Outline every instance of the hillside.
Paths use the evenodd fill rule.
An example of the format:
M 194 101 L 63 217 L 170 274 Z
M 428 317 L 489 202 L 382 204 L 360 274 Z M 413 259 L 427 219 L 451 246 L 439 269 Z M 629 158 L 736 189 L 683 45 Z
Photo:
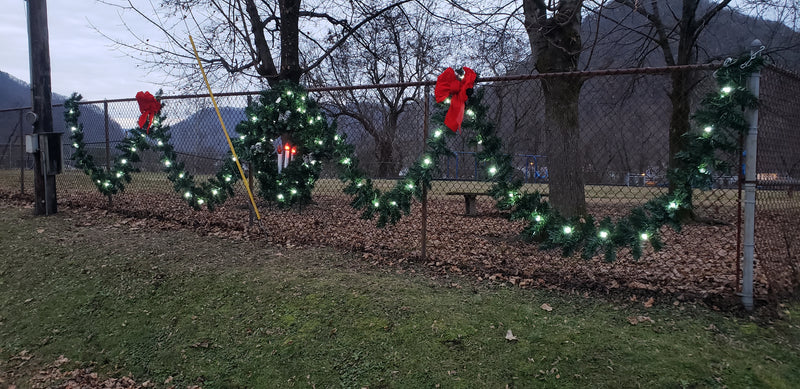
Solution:
M 602 9 L 602 17 L 592 14 L 584 18 L 582 25 L 582 39 L 588 49 L 581 55 L 582 68 L 601 69 L 649 66 L 665 66 L 663 54 L 653 43 L 642 37 L 654 34 L 645 17 L 620 4 L 612 3 Z M 775 64 L 788 69 L 800 69 L 800 33 L 780 23 L 754 18 L 727 7 L 711 20 L 700 36 L 697 49 L 697 63 L 705 63 L 737 55 L 750 50 L 750 43 L 755 39 L 759 39 L 766 47 L 765 55 Z M 682 0 L 660 1 L 660 12 L 668 31 L 672 30 L 680 14 Z M 700 9 L 710 6 L 709 1 L 701 1 Z M 593 48 L 588 45 L 593 42 L 597 42 Z M 645 7 L 650 10 L 650 3 Z M 677 38 L 672 45 L 677 45 Z
M 216 112 L 213 107 L 206 107 L 192 114 L 186 118 L 170 126 L 172 137 L 171 142 L 179 152 L 221 157 L 228 152 L 229 147 L 220 126 Z M 231 136 L 236 136 L 235 126 L 245 118 L 245 108 L 231 107 L 220 107 L 220 113 Z M 165 114 L 170 115 L 169 110 Z
M 7 73 L 0 71 L 0 109 L 30 107 L 31 103 L 30 86 L 23 81 Z M 82 106 L 80 122 L 84 124 L 87 142 L 105 142 L 105 120 L 102 107 L 94 106 Z M 8 144 L 19 144 L 19 111 L 0 112 L 0 154 L 3 154 L 3 147 Z M 63 110 L 60 106 L 53 109 L 54 131 L 59 132 L 65 131 L 65 126 L 63 118 Z M 124 135 L 121 126 L 112 119 L 109 123 L 109 133 L 112 140 L 121 139 Z M 54 93 L 52 99 L 54 104 L 60 104 L 67 100 L 65 96 Z M 28 128 L 23 133 L 31 133 L 32 129 Z

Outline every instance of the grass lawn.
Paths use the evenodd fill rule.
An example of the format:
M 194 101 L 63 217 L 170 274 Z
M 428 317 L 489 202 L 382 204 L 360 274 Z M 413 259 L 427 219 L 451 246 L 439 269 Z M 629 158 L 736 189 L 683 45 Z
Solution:
M 585 189 L 587 201 L 605 204 L 621 203 L 630 204 L 640 204 L 667 192 L 666 188 L 652 187 L 635 187 L 604 185 L 586 185 Z M 165 172 L 140 172 L 132 174 L 132 182 L 126 185 L 126 193 L 174 193 L 171 182 L 167 180 Z M 429 195 L 445 197 L 447 192 L 486 192 L 492 183 L 480 181 L 434 180 Z M 59 192 L 65 194 L 83 192 L 95 193 L 96 189 L 82 171 L 68 170 L 58 176 Z M 721 205 L 735 206 L 737 202 L 738 189 L 698 190 L 694 192 L 695 206 Z M 800 207 L 800 200 L 796 197 L 790 197 L 785 190 L 759 190 L 759 207 L 769 207 L 772 202 L 795 208 Z M 336 178 L 321 178 L 315 185 L 314 193 L 318 194 L 347 196 L 342 191 L 346 185 Z M 20 190 L 20 171 L 16 169 L 0 169 L 0 189 L 13 193 Z M 395 180 L 376 179 L 373 184 L 382 191 L 390 190 L 397 184 Z M 528 183 L 523 186 L 523 191 L 530 192 L 536 191 L 548 193 L 548 184 Z M 31 193 L 33 189 L 33 173 L 27 169 L 24 177 L 26 193 Z M 210 175 L 195 175 L 196 182 L 202 182 L 211 177 Z M 243 186 L 237 183 L 237 190 L 242 196 L 246 196 Z
M 288 387 L 439 387 L 492 388 L 517 387 L 729 387 L 800 388 L 800 303 L 789 303 L 782 308 L 782 319 L 750 318 L 717 312 L 687 302 L 659 301 L 651 308 L 622 296 L 613 298 L 517 288 L 456 278 L 432 278 L 422 269 L 411 267 L 377 269 L 352 255 L 319 248 L 267 247 L 265 243 L 200 236 L 191 231 L 168 229 L 153 223 L 104 215 L 101 210 L 82 213 L 67 209 L 54 216 L 34 218 L 31 210 L 0 203 L 0 387 L 28 387 L 30 377 L 63 354 L 72 361 L 64 368 L 91 367 L 103 376 L 131 376 L 140 383 L 148 380 L 162 386 L 283 388 Z M 509 329 L 518 340 L 506 340 Z

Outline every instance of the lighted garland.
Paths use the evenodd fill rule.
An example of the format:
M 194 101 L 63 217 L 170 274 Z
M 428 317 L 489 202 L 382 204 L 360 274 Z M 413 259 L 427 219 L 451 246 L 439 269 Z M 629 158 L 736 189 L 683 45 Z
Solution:
M 425 152 L 409 169 L 406 175 L 396 183 L 392 189 L 386 192 L 381 192 L 358 166 L 358 161 L 349 156 L 351 151 L 345 148 L 336 148 L 335 154 L 339 164 L 342 168 L 341 178 L 347 185 L 343 191 L 352 196 L 351 206 L 362 211 L 361 218 L 366 219 L 373 219 L 377 214 L 377 226 L 382 227 L 388 224 L 394 224 L 401 219 L 403 215 L 408 215 L 414 199 L 422 200 L 423 187 L 430 190 L 434 172 L 438 171 L 439 161 L 454 154 L 447 146 L 447 139 L 457 135 L 441 125 L 434 130 L 426 141 Z M 463 126 L 475 120 L 475 113 L 468 109 L 464 119 Z M 438 107 L 446 110 L 446 104 L 442 103 Z M 442 112 L 441 119 L 445 118 Z
M 666 224 L 680 230 L 682 212 L 692 209 L 691 188 L 709 188 L 713 171 L 726 171 L 728 166 L 716 156 L 716 151 L 736 151 L 738 139 L 748 128 L 741 108 L 756 106 L 756 98 L 742 86 L 749 75 L 764 64 L 759 56 L 745 56 L 736 61 L 728 61 L 714 74 L 721 90 L 707 95 L 694 117 L 698 130 L 687 135 L 685 150 L 675 156 L 688 168 L 669 171 L 669 181 L 678 184 L 673 192 L 654 198 L 614 223 L 609 217 L 597 222 L 591 215 L 566 219 L 552 208 L 538 192 L 529 193 L 521 192 L 523 181 L 513 177 L 512 157 L 502 152 L 502 143 L 486 114 L 487 108 L 481 104 L 482 91 L 468 100 L 462 131 L 473 135 L 468 140 L 472 146 L 481 148 L 476 157 L 487 166 L 487 175 L 493 184 L 489 191 L 499 209 L 510 211 L 510 218 L 527 221 L 523 235 L 541 243 L 543 249 L 560 248 L 565 256 L 581 250 L 583 258 L 589 258 L 602 251 L 610 262 L 621 247 L 629 247 L 634 258 L 641 258 L 643 243 L 649 242 L 656 251 L 663 247 L 658 230 Z M 284 83 L 261 94 L 260 102 L 247 108 L 247 119 L 236 126 L 240 137 L 234 144 L 241 159 L 252 162 L 264 198 L 283 207 L 308 203 L 311 199 L 311 192 L 322 168 L 322 162 L 333 157 L 342 169 L 341 178 L 346 184 L 344 192 L 353 196 L 351 206 L 362 211 L 362 218 L 371 219 L 378 214 L 378 227 L 395 223 L 409 213 L 414 198 L 421 199 L 423 188 L 431 189 L 431 181 L 441 159 L 453 154 L 445 139 L 456 135 L 443 127 L 436 128 L 426 142 L 426 151 L 392 190 L 382 193 L 359 167 L 351 145 L 329 125 L 316 104 L 299 85 Z M 209 181 L 198 186 L 177 159 L 177 154 L 169 143 L 169 127 L 162 125 L 164 118 L 159 111 L 148 136 L 155 142 L 153 148 L 162 152 L 162 163 L 174 187 L 191 206 L 197 209 L 204 205 L 212 209 L 234 193 L 232 186 L 238 178 L 231 160 Z M 79 95 L 74 94 L 65 104 L 65 117 L 76 150 L 72 157 L 91 178 L 102 194 L 110 195 L 124 189 L 124 182 L 131 182 L 130 173 L 137 170 L 130 164 L 139 160 L 138 152 L 148 148 L 147 135 L 139 129 L 131 130 L 131 136 L 116 146 L 122 153 L 108 172 L 95 165 L 83 142 L 82 126 L 77 122 Z M 297 156 L 279 172 L 273 142 L 279 138 L 292 144 Z M 438 120 L 442 118 L 446 103 L 439 105 Z
M 198 185 L 195 181 L 194 176 L 186 171 L 185 164 L 178 160 L 178 155 L 170 141 L 171 135 L 169 125 L 164 125 L 165 117 L 162 113 L 164 104 L 160 97 L 160 91 L 155 95 L 162 105 L 162 109 L 156 115 L 147 135 L 140 132 L 141 136 L 149 137 L 153 143 L 152 148 L 161 153 L 160 162 L 167 177 L 173 183 L 173 188 L 192 208 L 199 210 L 204 206 L 213 211 L 215 207 L 222 204 L 230 197 L 234 195 L 234 186 L 240 179 L 235 162 L 230 154 L 216 174 L 212 177 Z
M 80 116 L 79 102 L 83 97 L 75 92 L 64 103 L 64 117 L 74 151 L 71 157 L 76 163 L 77 167 L 81 169 L 90 177 L 92 182 L 103 195 L 109 196 L 124 191 L 126 183 L 132 181 L 131 173 L 139 171 L 133 164 L 140 160 L 139 151 L 148 149 L 149 145 L 144 138 L 144 133 L 139 129 L 130 130 L 132 137 L 127 137 L 115 146 L 122 154 L 115 156 L 113 165 L 108 171 L 96 165 L 93 157 L 87 149 L 84 139 L 83 125 L 77 121 Z
M 189 205 L 198 210 L 204 206 L 211 210 L 223 203 L 234 194 L 233 186 L 239 178 L 233 160 L 228 160 L 214 177 L 199 185 L 195 183 L 193 175 L 185 171 L 185 165 L 177 160 L 177 154 L 169 141 L 170 137 L 169 126 L 163 124 L 165 118 L 160 110 L 156 115 L 148 132 L 140 128 L 130 130 L 128 136 L 114 147 L 122 153 L 115 157 L 113 167 L 108 171 L 96 166 L 92 156 L 86 149 L 82 124 L 78 123 L 80 94 L 73 94 L 65 103 L 65 119 L 75 151 L 71 158 L 76 161 L 76 165 L 91 177 L 92 181 L 101 193 L 108 196 L 124 191 L 124 183 L 131 183 L 131 173 L 140 171 L 132 165 L 140 160 L 139 152 L 153 148 L 161 153 L 161 162 L 169 180 L 173 183 L 173 187 Z M 160 101 L 160 93 L 156 96 Z
M 590 258 L 602 249 L 607 260 L 613 260 L 618 249 L 624 246 L 630 247 L 634 258 L 640 258 L 643 240 L 648 240 L 657 251 L 662 245 L 658 235 L 660 226 L 672 220 L 676 220 L 675 215 L 683 203 L 681 194 L 673 194 L 665 207 L 655 206 L 666 199 L 655 199 L 641 207 L 633 209 L 630 214 L 614 223 L 609 217 L 598 222 L 590 215 L 571 218 L 564 218 L 544 200 L 541 192 L 522 192 L 524 182 L 519 178 L 514 176 L 513 157 L 503 151 L 503 142 L 496 134 L 494 124 L 487 119 L 487 108 L 480 102 L 484 92 L 480 90 L 468 101 L 467 111 L 473 113 L 473 119 L 466 122 L 463 131 L 472 134 L 467 143 L 472 146 L 482 148 L 475 156 L 486 168 L 486 175 L 493 184 L 488 191 L 495 201 L 498 209 L 509 211 L 510 219 L 527 221 L 522 237 L 541 243 L 542 249 L 560 248 L 566 257 L 581 249 L 583 258 Z
M 686 167 L 669 172 L 670 181 L 678 184 L 673 192 L 652 199 L 615 222 L 608 217 L 596 223 L 591 215 L 567 219 L 555 212 L 537 193 L 517 195 L 521 182 L 508 180 L 496 182 L 491 191 L 501 209 L 513 209 L 511 215 L 515 219 L 523 219 L 528 222 L 523 235 L 542 243 L 542 249 L 561 248 L 564 255 L 570 255 L 581 249 L 583 258 L 590 258 L 602 250 L 607 261 L 615 260 L 618 249 L 629 246 L 633 259 L 641 258 L 643 246 L 648 241 L 656 252 L 663 247 L 659 231 L 662 226 L 668 225 L 679 231 L 681 227 L 681 215 L 692 209 L 691 188 L 709 188 L 712 182 L 712 171 L 723 172 L 729 167 L 717 157 L 717 151 L 729 152 L 737 150 L 739 136 L 748 130 L 742 108 L 756 106 L 757 100 L 744 86 L 747 77 L 763 65 L 761 57 L 746 55 L 735 61 L 729 61 L 714 74 L 721 90 L 709 94 L 702 102 L 702 106 L 693 117 L 699 129 L 686 135 L 686 150 L 676 155 Z
M 713 180 L 711 172 L 722 172 L 729 168 L 723 160 L 717 158 L 717 151 L 729 152 L 737 150 L 739 136 L 748 130 L 741 108 L 756 106 L 757 100 L 744 86 L 747 77 L 763 65 L 761 57 L 747 55 L 735 61 L 730 60 L 714 74 L 721 90 L 709 94 L 702 102 L 702 106 L 693 117 L 698 129 L 694 132 L 686 135 L 686 150 L 676 155 L 688 168 L 674 170 L 667 175 L 671 182 L 679 183 L 672 192 L 652 199 L 615 222 L 607 217 L 598 221 L 591 215 L 565 218 L 552 208 L 539 192 L 526 193 L 521 191 L 524 182 L 513 175 L 512 156 L 503 152 L 502 140 L 496 135 L 494 126 L 487 118 L 487 109 L 481 102 L 483 93 L 480 89 L 467 102 L 465 121 L 462 125 L 462 132 L 471 136 L 468 141 L 471 146 L 481 148 L 476 157 L 486 168 L 487 177 L 493 184 L 489 191 L 499 209 L 509 211 L 510 219 L 528 221 L 522 236 L 541 243 L 541 249 L 560 248 L 564 255 L 568 256 L 580 251 L 583 258 L 590 258 L 602 251 L 606 260 L 613 261 L 619 248 L 628 247 L 636 260 L 641 257 L 644 244 L 649 242 L 656 252 L 664 246 L 659 233 L 662 226 L 668 225 L 677 230 L 681 229 L 681 215 L 692 209 L 691 188 L 709 188 Z M 362 217 L 370 219 L 378 214 L 378 226 L 396 223 L 404 214 L 408 214 L 413 197 L 420 198 L 422 186 L 430 188 L 432 176 L 441 158 L 453 154 L 446 146 L 445 138 L 455 134 L 443 127 L 437 127 L 427 141 L 425 153 L 391 191 L 382 193 L 372 185 L 372 181 L 349 159 L 342 177 L 348 184 L 344 192 L 353 195 L 352 206 L 363 210 Z M 446 103 L 439 105 L 434 121 L 442 122 Z
M 352 151 L 346 143 L 344 137 L 336 134 L 335 125 L 330 125 L 315 101 L 309 98 L 307 92 L 302 86 L 288 82 L 283 82 L 272 89 L 262 92 L 259 100 L 246 109 L 247 118 L 235 128 L 240 137 L 234 140 L 234 146 L 241 159 L 252 163 L 254 174 L 260 185 L 260 194 L 267 201 L 284 208 L 311 202 L 311 193 L 318 178 L 324 161 L 329 160 L 337 149 L 343 154 L 350 155 Z M 281 153 L 291 153 L 291 161 L 279 171 L 277 160 L 279 148 Z

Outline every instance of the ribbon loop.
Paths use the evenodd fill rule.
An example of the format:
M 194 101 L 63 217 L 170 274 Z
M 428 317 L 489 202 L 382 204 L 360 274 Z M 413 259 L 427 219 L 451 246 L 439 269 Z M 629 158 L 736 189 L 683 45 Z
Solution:
M 145 92 L 139 91 L 136 95 L 136 99 L 139 105 L 141 115 L 138 120 L 138 124 L 140 128 L 146 129 L 149 135 L 149 129 L 155 117 L 161 109 L 161 103 L 149 92 Z
M 477 75 L 473 70 L 467 67 L 463 67 L 464 73 L 463 77 L 459 77 L 452 68 L 448 68 L 438 77 L 434 92 L 435 99 L 437 103 L 444 102 L 449 96 L 451 100 L 449 108 L 445 118 L 444 124 L 453 131 L 457 132 L 460 128 L 462 123 L 467 99 L 468 99 L 467 90 L 473 88 Z

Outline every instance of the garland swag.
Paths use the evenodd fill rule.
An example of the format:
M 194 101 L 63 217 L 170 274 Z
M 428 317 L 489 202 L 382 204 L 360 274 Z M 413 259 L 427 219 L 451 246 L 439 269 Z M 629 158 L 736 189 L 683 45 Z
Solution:
M 499 209 L 509 211 L 509 218 L 528 222 L 522 234 L 527 238 L 541 243 L 543 249 L 560 248 L 565 257 L 580 251 L 583 258 L 590 258 L 602 250 L 606 260 L 613 261 L 619 248 L 630 247 L 633 258 L 640 259 L 644 243 L 649 242 L 657 252 L 663 245 L 658 231 L 665 224 L 679 230 L 681 225 L 680 213 L 692 210 L 691 188 L 710 188 L 713 172 L 724 172 L 730 167 L 715 154 L 737 150 L 739 136 L 748 129 L 741 109 L 756 106 L 758 101 L 744 86 L 747 77 L 764 65 L 761 57 L 748 55 L 725 63 L 714 75 L 721 89 L 706 96 L 694 117 L 696 130 L 686 135 L 686 149 L 675 155 L 686 167 L 668 172 L 669 181 L 678 184 L 673 192 L 652 199 L 615 222 L 608 218 L 597 221 L 590 215 L 568 219 L 562 216 L 543 200 L 540 192 L 522 192 L 523 182 L 513 176 L 512 157 L 502 151 L 503 145 L 487 115 L 487 108 L 480 103 L 484 92 L 479 90 L 466 101 L 461 131 L 470 134 L 467 144 L 480 149 L 476 157 L 487 166 L 486 174 L 492 185 L 489 191 Z M 242 159 L 252 162 L 264 199 L 284 207 L 310 202 L 312 190 L 325 160 L 333 158 L 341 168 L 340 178 L 346 185 L 344 192 L 352 196 L 351 206 L 362 211 L 361 218 L 372 219 L 377 215 L 377 226 L 393 224 L 409 213 L 413 199 L 421 200 L 424 187 L 429 189 L 440 160 L 453 154 L 446 141 L 457 134 L 438 125 L 426 142 L 425 152 L 391 190 L 382 193 L 360 167 L 344 134 L 338 134 L 303 88 L 297 84 L 284 83 L 261 94 L 260 101 L 247 108 L 247 119 L 236 127 L 240 136 L 233 144 Z M 161 161 L 175 190 L 196 210 L 204 205 L 212 209 L 233 194 L 233 184 L 238 180 L 233 161 L 229 160 L 213 178 L 198 186 L 180 161 L 169 140 L 171 136 L 160 110 L 153 119 L 149 134 L 135 128 L 116 148 L 122 153 L 115 157 L 113 169 L 107 171 L 96 166 L 83 141 L 83 126 L 78 123 L 80 95 L 74 94 L 65 102 L 65 117 L 75 152 L 71 158 L 90 177 L 100 192 L 108 196 L 124 190 L 124 184 L 131 181 L 131 172 L 139 171 L 132 164 L 139 161 L 138 153 L 151 147 L 161 152 Z M 294 147 L 283 151 L 298 155 L 281 170 L 275 163 L 277 149 L 273 147 L 277 139 L 281 145 L 290 143 Z M 437 105 L 436 122 L 443 122 L 449 100 Z
M 159 109 L 148 122 L 149 130 L 143 129 L 141 120 L 140 127 L 129 131 L 128 136 L 114 147 L 122 153 L 114 157 L 113 167 L 107 171 L 95 164 L 93 156 L 88 152 L 84 140 L 83 125 L 77 121 L 80 115 L 79 104 L 82 96 L 74 92 L 65 103 L 65 122 L 70 131 L 70 139 L 75 150 L 71 158 L 90 178 L 100 192 L 108 196 L 124 191 L 126 183 L 131 182 L 131 173 L 140 171 L 133 164 L 140 161 L 140 151 L 153 149 L 161 153 L 160 160 L 169 180 L 173 183 L 173 187 L 191 207 L 197 210 L 204 206 L 211 210 L 223 203 L 234 194 L 233 186 L 239 178 L 233 160 L 227 160 L 215 176 L 199 185 L 195 183 L 194 176 L 186 171 L 184 163 L 177 160 L 177 153 L 169 142 L 171 136 L 169 126 L 164 124 L 165 117 L 162 113 L 163 104 L 160 92 L 155 95 L 160 104 Z
M 743 108 L 755 107 L 758 101 L 744 86 L 746 79 L 763 65 L 763 59 L 755 55 L 745 55 L 736 60 L 728 60 L 714 75 L 720 89 L 707 95 L 702 101 L 702 106 L 693 116 L 696 131 L 686 134 L 686 149 L 675 156 L 687 167 L 669 172 L 668 177 L 671 182 L 678 184 L 673 192 L 659 196 L 631 210 L 629 214 L 615 221 L 607 217 L 598 221 L 591 215 L 566 219 L 552 208 L 539 192 L 522 192 L 523 181 L 513 175 L 512 156 L 504 153 L 502 141 L 495 133 L 494 125 L 487 119 L 487 108 L 480 103 L 484 92 L 479 89 L 466 103 L 466 117 L 461 127 L 464 134 L 469 133 L 468 145 L 481 149 L 475 157 L 487 166 L 486 175 L 492 183 L 489 193 L 495 201 L 498 209 L 509 211 L 510 220 L 526 220 L 523 237 L 540 243 L 542 249 L 559 248 L 566 257 L 580 251 L 583 258 L 589 259 L 601 251 L 607 261 L 613 261 L 619 248 L 629 247 L 634 260 L 641 257 L 644 244 L 648 242 L 657 251 L 664 247 L 660 235 L 660 227 L 667 225 L 677 230 L 681 229 L 681 215 L 692 209 L 691 188 L 709 189 L 713 181 L 712 172 L 725 172 L 729 167 L 716 153 L 737 151 L 739 136 L 747 131 L 748 126 L 743 114 Z M 431 188 L 431 181 L 441 159 L 454 154 L 447 146 L 446 139 L 456 134 L 439 125 L 427 140 L 425 153 L 409 170 L 408 174 L 390 191 L 381 193 L 350 158 L 339 162 L 346 167 L 341 178 L 348 184 L 344 191 L 353 196 L 352 207 L 362 210 L 362 218 L 370 219 L 378 215 L 377 225 L 395 224 L 404 214 L 409 214 L 413 198 L 421 199 L 421 188 Z M 437 113 L 433 118 L 436 123 L 441 123 L 449 101 L 437 105 Z

